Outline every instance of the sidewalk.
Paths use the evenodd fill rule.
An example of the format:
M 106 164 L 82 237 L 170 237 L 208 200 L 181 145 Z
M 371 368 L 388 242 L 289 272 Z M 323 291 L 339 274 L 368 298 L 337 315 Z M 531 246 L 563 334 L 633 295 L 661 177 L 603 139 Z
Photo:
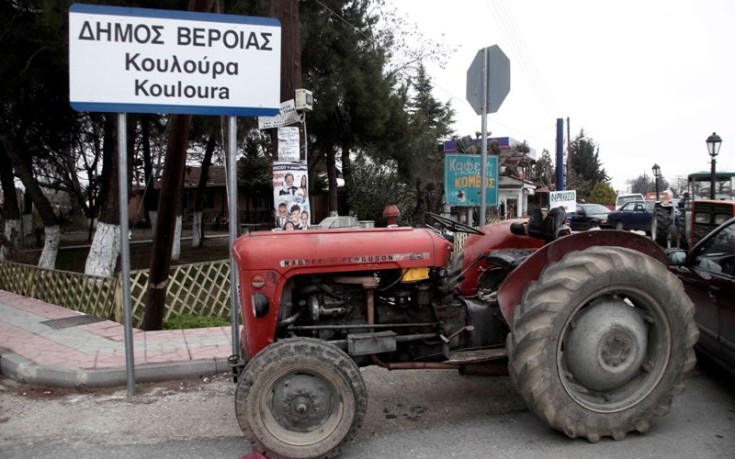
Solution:
M 0 290 L 0 373 L 21 382 L 44 385 L 74 387 L 96 387 L 125 385 L 127 380 L 123 324 L 84 315 L 68 309 Z M 170 380 L 229 372 L 228 358 L 232 353 L 231 330 L 228 326 L 202 329 L 151 331 L 133 330 L 135 382 Z

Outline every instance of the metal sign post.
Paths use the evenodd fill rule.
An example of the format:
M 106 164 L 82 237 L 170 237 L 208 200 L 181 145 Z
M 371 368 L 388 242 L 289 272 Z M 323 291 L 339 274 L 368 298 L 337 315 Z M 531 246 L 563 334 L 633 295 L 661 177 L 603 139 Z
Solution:
M 488 109 L 487 96 L 488 89 L 487 88 L 488 73 L 487 69 L 488 61 L 488 48 L 482 50 L 483 55 L 482 76 L 482 102 L 481 125 L 481 134 L 482 136 L 481 145 L 481 202 L 478 226 L 483 227 L 486 223 L 486 212 L 487 200 L 486 196 L 487 184 L 487 112 Z
M 121 253 L 123 305 L 124 321 L 124 339 L 126 359 L 127 393 L 131 397 L 135 392 L 135 380 L 134 347 L 132 329 L 132 315 L 130 285 L 130 268 L 128 207 L 127 160 L 127 122 L 125 113 L 119 113 L 117 117 L 118 159 L 119 214 L 120 218 L 120 232 L 121 244 L 120 249 Z
M 228 198 L 229 228 L 229 239 L 230 249 L 234 246 L 235 241 L 237 237 L 237 227 L 238 223 L 237 212 L 237 187 L 236 134 L 236 117 L 226 116 L 227 124 L 227 165 L 228 172 L 227 176 L 228 184 L 227 190 Z M 239 302 L 237 284 L 238 277 L 237 272 L 237 266 L 232 251 L 230 254 L 230 277 L 231 315 L 232 355 L 239 353 Z
M 486 221 L 486 198 L 485 194 L 487 189 L 486 173 L 487 163 L 487 113 L 496 113 L 510 90 L 510 60 L 496 44 L 479 50 L 476 55 L 467 72 L 466 98 L 475 111 L 482 116 L 481 173 L 482 186 L 480 212 L 480 226 L 484 225 Z
M 237 236 L 236 116 L 271 116 L 279 114 L 281 34 L 280 23 L 274 18 L 94 5 L 74 4 L 69 8 L 69 97 L 72 108 L 79 111 L 119 113 L 117 121 L 118 139 L 119 195 L 126 362 L 128 395 L 135 394 L 135 376 L 130 289 L 130 276 L 126 113 L 160 113 L 229 115 L 228 144 L 230 171 L 229 209 L 230 215 L 230 244 Z M 233 337 L 233 354 L 238 352 L 236 266 L 231 258 Z

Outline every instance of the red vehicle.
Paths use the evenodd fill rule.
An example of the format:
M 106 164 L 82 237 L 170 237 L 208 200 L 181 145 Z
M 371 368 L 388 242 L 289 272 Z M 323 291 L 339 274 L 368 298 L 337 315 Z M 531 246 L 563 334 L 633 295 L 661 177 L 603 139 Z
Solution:
M 669 269 L 683 281 L 686 293 L 696 306 L 695 320 L 701 331 L 701 338 L 697 344 L 697 349 L 735 376 L 735 218 L 731 218 L 703 238 L 689 253 L 681 249 L 671 249 L 668 253 L 671 264 Z
M 572 437 L 583 437 L 594 442 L 606 436 L 621 440 L 630 431 L 647 432 L 653 416 L 667 413 L 673 395 L 683 388 L 683 375 L 695 365 L 693 347 L 698 337 L 693 308 L 678 279 L 667 270 L 665 253 L 654 243 L 643 236 L 621 231 L 594 231 L 559 237 L 565 217 L 562 209 L 553 209 L 545 219 L 538 213 L 527 222 L 497 223 L 478 230 L 432 213 L 435 223 L 453 232 L 470 232 L 462 254 L 452 254 L 452 244 L 433 229 L 395 228 L 323 230 L 303 232 L 253 233 L 239 237 L 233 249 L 238 265 L 243 330 L 235 404 L 238 422 L 255 449 L 272 458 L 331 458 L 356 434 L 366 414 L 367 392 L 358 367 L 375 364 L 390 369 L 465 369 L 507 361 L 511 379 L 531 410 L 552 427 Z

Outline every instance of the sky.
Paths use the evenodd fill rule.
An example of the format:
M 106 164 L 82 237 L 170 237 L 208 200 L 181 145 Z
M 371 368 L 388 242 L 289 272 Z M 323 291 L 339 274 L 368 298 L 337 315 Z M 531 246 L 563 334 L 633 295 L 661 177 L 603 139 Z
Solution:
M 455 135 L 466 136 L 481 130 L 481 120 L 466 100 L 467 70 L 480 49 L 497 44 L 510 60 L 511 77 L 510 92 L 496 113 L 488 114 L 487 129 L 495 136 L 508 136 L 527 143 L 540 154 L 545 148 L 555 157 L 556 118 L 568 119 L 572 140 L 583 130 L 586 137 L 599 146 L 599 158 L 615 190 L 625 191 L 630 180 L 645 174 L 650 177 L 652 165 L 658 164 L 666 180 L 696 172 L 709 171 L 711 162 L 705 140 L 715 131 L 723 140 L 717 160 L 717 171 L 735 172 L 735 4 L 732 0 L 593 0 L 388 0 L 425 37 L 455 49 L 443 69 L 431 61 L 425 64 L 434 85 L 434 97 L 443 102 L 450 101 L 456 112 Z

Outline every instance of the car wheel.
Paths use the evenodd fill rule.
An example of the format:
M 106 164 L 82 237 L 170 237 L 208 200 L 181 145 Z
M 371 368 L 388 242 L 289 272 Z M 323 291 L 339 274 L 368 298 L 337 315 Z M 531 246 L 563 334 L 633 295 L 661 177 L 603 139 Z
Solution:
M 620 230 L 624 230 L 623 222 L 619 221 L 615 223 L 615 229 Z
M 662 263 L 637 251 L 618 247 L 594 247 L 589 249 L 570 253 L 560 261 L 545 268 L 539 279 L 528 287 L 512 319 L 512 330 L 507 339 L 510 377 L 529 409 L 555 429 L 571 437 L 583 437 L 594 443 L 607 436 L 620 440 L 630 431 L 646 432 L 649 428 L 652 417 L 664 415 L 669 411 L 673 396 L 683 390 L 685 376 L 697 363 L 693 348 L 698 338 L 698 330 L 693 319 L 694 306 L 683 290 L 682 284 Z

